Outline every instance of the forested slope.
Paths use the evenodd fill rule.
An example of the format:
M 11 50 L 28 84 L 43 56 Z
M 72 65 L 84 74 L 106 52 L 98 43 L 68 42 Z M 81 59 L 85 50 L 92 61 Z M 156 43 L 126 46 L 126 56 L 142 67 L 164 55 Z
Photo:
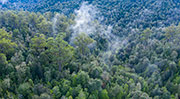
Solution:
M 20 0 L 10 0 L 4 4 L 0 4 L 1 11 L 0 12 L 0 98 L 9 99 L 64 99 L 132 99 L 180 99 L 180 48 L 179 44 L 180 40 L 180 12 L 180 2 L 177 0 L 122 0 L 96 0 L 85 2 L 81 0 L 63 0 L 59 1 L 55 0 Z

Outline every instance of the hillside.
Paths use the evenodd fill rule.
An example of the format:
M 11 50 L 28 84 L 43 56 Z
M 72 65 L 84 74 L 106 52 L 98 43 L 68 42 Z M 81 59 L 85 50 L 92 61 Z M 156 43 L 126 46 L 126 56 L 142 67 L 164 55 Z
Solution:
M 0 3 L 0 98 L 5 99 L 91 99 L 180 99 L 180 40 L 180 0 L 7 0 L 1 0 Z

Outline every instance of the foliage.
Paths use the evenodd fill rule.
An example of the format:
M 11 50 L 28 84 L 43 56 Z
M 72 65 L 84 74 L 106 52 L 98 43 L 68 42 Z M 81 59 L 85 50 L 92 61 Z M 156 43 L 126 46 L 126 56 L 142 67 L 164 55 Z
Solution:
M 178 24 L 180 20 L 179 7 L 180 2 L 177 0 L 144 0 L 146 1 L 138 0 L 63 0 L 59 1 L 55 0 L 31 0 L 33 1 L 21 0 L 17 3 L 16 0 L 9 0 L 9 2 L 4 4 L 0 4 L 0 32 L 0 98 L 5 99 L 61 99 L 130 99 L 179 99 L 180 97 L 180 38 L 180 24 Z M 72 10 L 79 7 L 82 1 L 90 1 L 87 3 L 97 6 L 100 15 L 105 17 L 101 20 L 105 24 L 112 25 L 112 34 L 120 38 L 115 42 L 110 42 L 112 38 L 109 39 L 97 33 L 102 32 L 100 26 L 93 25 L 99 29 L 95 35 L 88 35 L 85 33 L 77 33 L 76 37 L 72 38 L 73 32 L 70 27 L 75 24 L 75 15 L 71 14 L 75 10 Z M 114 43 L 118 43 L 113 47 L 119 48 L 115 51 L 110 51 L 109 45 Z M 19 7 L 29 11 L 17 11 L 4 10 L 7 9 L 17 9 Z M 54 23 L 55 18 L 57 18 L 56 22 Z

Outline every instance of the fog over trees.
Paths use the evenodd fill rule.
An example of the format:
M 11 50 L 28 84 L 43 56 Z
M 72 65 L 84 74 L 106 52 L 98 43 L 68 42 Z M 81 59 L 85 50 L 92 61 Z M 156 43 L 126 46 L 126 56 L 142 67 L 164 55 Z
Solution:
M 5 99 L 179 99 L 180 97 L 180 12 L 180 0 L 59 0 L 0 0 L 0 98 Z

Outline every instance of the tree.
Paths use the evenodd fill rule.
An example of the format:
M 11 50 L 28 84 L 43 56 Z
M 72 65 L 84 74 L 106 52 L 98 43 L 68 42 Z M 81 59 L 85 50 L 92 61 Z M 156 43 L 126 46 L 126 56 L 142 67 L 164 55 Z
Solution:
M 152 32 L 150 28 L 148 28 L 144 30 L 143 33 L 139 36 L 141 36 L 141 40 L 143 40 L 143 41 L 148 39 L 148 36 L 149 38 Z
M 165 29 L 166 34 L 165 32 L 165 35 L 168 41 L 171 41 L 176 34 L 177 34 L 176 31 L 176 27 L 173 25 L 170 26 Z
M 52 99 L 51 96 L 46 93 L 44 93 L 40 95 L 40 99 Z
M 76 45 L 77 49 L 76 51 L 79 56 L 80 54 L 80 57 L 85 57 L 85 56 L 89 55 L 90 52 L 90 48 L 89 47 L 93 46 L 91 45 L 94 41 L 94 40 L 84 33 L 82 33 L 78 35 L 75 39 L 74 44 Z
M 70 19 L 67 19 L 67 17 L 63 15 L 61 15 L 58 13 L 57 13 L 54 18 L 53 22 L 53 26 L 54 30 L 52 31 L 59 33 L 64 32 L 68 35 L 66 36 L 69 36 L 68 27 L 69 27 Z
M 98 91 L 97 93 L 94 93 L 90 94 L 90 97 L 89 95 L 88 99 L 99 99 L 98 95 Z
M 79 84 L 83 86 L 83 89 L 86 85 L 87 86 L 89 79 L 90 79 L 88 73 L 84 72 L 85 71 L 80 71 L 77 76 L 76 80 L 77 84 Z
M 6 78 L 1 81 L 0 82 L 0 97 L 2 98 L 4 95 L 4 98 L 15 98 L 15 95 L 11 92 L 10 91 L 12 87 L 11 80 L 10 78 Z
M 101 75 L 103 71 L 101 67 L 97 67 L 96 65 L 96 67 L 94 66 L 90 72 L 90 76 L 93 78 L 101 78 Z
M 111 94 L 113 98 L 118 99 L 123 99 L 124 93 L 124 91 L 122 87 L 117 84 L 111 89 L 110 90 L 110 96 Z
M 18 17 L 13 11 L 7 11 L 6 14 L 6 21 L 5 19 L 6 24 L 5 24 L 7 28 L 8 26 L 9 30 L 13 30 L 13 29 L 17 28 L 18 24 L 18 19 L 17 21 Z
M 6 32 L 5 30 L 1 29 L 0 30 L 0 53 L 2 53 L 7 56 L 8 59 L 10 59 L 10 57 L 14 54 L 15 50 L 16 46 L 17 47 L 16 43 L 12 42 L 11 38 L 12 40 L 12 35 Z
M 137 99 L 149 99 L 150 98 L 148 94 L 141 91 L 137 91 L 139 90 L 135 91 L 132 91 L 128 96 L 128 98 Z
M 32 86 L 28 83 L 24 83 L 20 84 L 20 86 L 18 88 L 18 90 L 19 94 L 23 95 L 23 98 L 27 98 L 25 99 L 30 98 L 30 94 L 32 93 Z
M 8 63 L 7 60 L 6 56 L 2 53 L 0 53 L 0 75 L 2 76 L 5 70 Z
M 81 90 L 79 93 L 79 95 L 74 99 L 86 99 L 86 94 Z
M 37 36 L 36 36 L 31 39 L 31 42 L 30 46 L 32 50 L 32 53 L 37 56 L 39 56 L 41 52 L 45 51 L 46 43 L 46 39 L 44 34 L 37 34 Z
M 180 76 L 179 76 L 175 77 L 176 78 L 172 81 L 176 84 L 180 84 Z
M 18 82 L 20 83 L 24 82 L 25 79 L 28 78 L 29 74 L 30 76 L 30 68 L 25 64 L 27 63 L 23 62 L 22 63 L 16 66 L 15 67 L 15 68 L 17 72 Z
M 162 89 L 161 87 L 162 93 L 162 94 L 161 98 L 164 99 L 170 99 L 171 95 L 170 97 L 171 94 L 170 93 L 166 88 L 167 87 L 163 87 Z
M 42 19 L 42 21 L 40 22 L 38 22 L 37 27 L 39 31 L 40 32 L 47 35 L 48 36 L 52 35 L 50 34 L 52 30 L 51 22 L 46 20 L 47 19 Z
M 100 95 L 100 99 L 109 99 L 108 93 L 106 89 L 105 89 L 101 91 Z
M 68 44 L 69 43 L 63 40 L 64 37 L 62 35 L 58 35 L 55 40 L 52 41 L 52 40 L 53 39 L 49 40 L 49 44 L 54 44 L 51 46 L 49 46 L 49 50 L 54 57 L 53 58 L 54 63 L 57 65 L 58 65 L 60 73 L 62 71 L 63 67 L 70 63 L 71 59 L 73 58 L 74 52 L 74 48 Z
M 11 63 L 15 66 L 20 64 L 24 61 L 24 57 L 22 51 L 18 51 L 20 52 L 16 52 L 15 54 L 11 59 Z
M 43 69 L 44 69 L 42 64 L 43 64 L 47 64 L 45 62 L 43 63 L 42 56 L 41 57 L 42 53 L 44 53 L 47 49 L 47 43 L 46 38 L 44 34 L 39 34 L 37 33 L 31 40 L 30 44 L 30 48 L 28 56 L 27 55 L 26 61 L 27 61 L 30 63 L 28 64 L 31 68 L 31 73 L 34 78 L 36 77 L 40 78 L 44 77 Z
M 55 98 L 57 99 L 61 97 L 61 94 L 58 86 L 55 86 L 55 88 L 54 86 L 52 90 L 53 98 Z
M 88 89 L 89 93 L 93 93 L 95 91 L 99 91 L 103 88 L 101 87 L 102 85 L 102 81 L 98 79 L 90 79 L 90 81 L 88 83 Z
M 67 97 L 72 96 L 73 98 L 77 97 L 82 89 L 81 85 L 77 85 L 79 86 L 71 88 L 70 87 L 69 92 L 67 92 L 66 96 L 69 96 Z
M 71 82 L 69 80 L 63 79 L 60 87 L 61 93 L 64 95 L 68 92 L 71 87 Z

